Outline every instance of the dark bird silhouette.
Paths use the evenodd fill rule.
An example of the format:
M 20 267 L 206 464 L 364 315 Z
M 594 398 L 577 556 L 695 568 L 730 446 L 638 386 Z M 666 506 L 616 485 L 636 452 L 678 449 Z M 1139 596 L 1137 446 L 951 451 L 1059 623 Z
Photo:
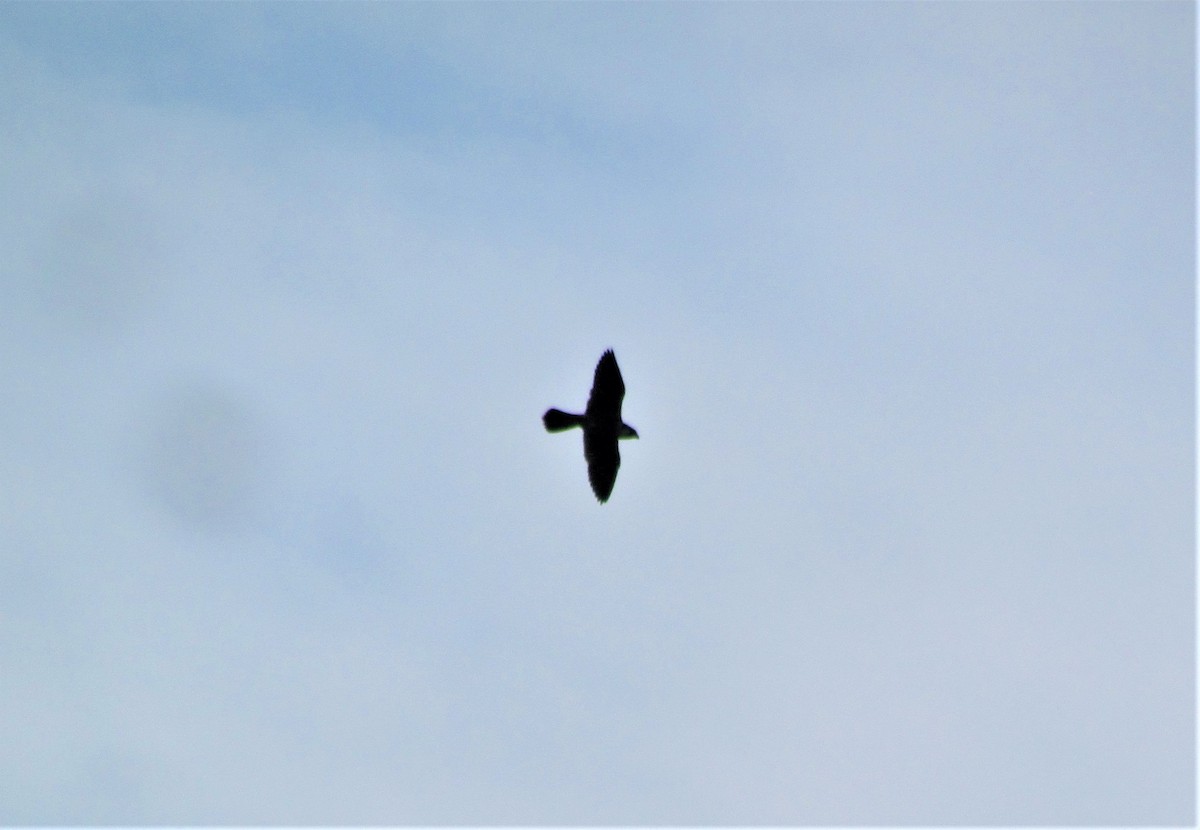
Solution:
M 603 354 L 596 367 L 593 384 L 586 409 L 583 415 L 567 413 L 553 408 L 546 411 L 543 420 L 547 432 L 558 432 L 577 426 L 583 428 L 584 452 L 588 465 L 588 476 L 593 491 L 599 502 L 604 503 L 611 496 L 620 463 L 618 439 L 639 437 L 636 431 L 622 421 L 621 410 L 625 387 L 614 353 L 611 349 Z

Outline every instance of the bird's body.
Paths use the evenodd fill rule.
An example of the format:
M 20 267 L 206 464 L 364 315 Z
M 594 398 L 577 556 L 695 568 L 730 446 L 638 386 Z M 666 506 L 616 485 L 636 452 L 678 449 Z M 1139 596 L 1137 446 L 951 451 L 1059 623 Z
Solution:
M 558 432 L 578 426 L 583 429 L 585 458 L 587 459 L 589 480 L 596 498 L 602 503 L 610 497 L 620 463 L 617 439 L 638 437 L 637 431 L 622 421 L 621 409 L 625 388 L 614 353 L 611 349 L 603 354 L 596 367 L 593 385 L 586 410 L 582 415 L 563 412 L 557 409 L 550 409 L 543 416 L 544 427 L 550 432 Z

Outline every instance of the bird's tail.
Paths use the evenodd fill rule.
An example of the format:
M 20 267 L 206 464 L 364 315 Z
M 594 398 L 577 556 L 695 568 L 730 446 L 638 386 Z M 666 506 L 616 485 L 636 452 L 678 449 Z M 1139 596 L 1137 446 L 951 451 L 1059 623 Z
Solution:
M 583 420 L 582 416 L 561 411 L 557 409 L 551 408 L 544 413 L 543 420 L 545 427 L 548 432 L 556 432 L 566 430 L 581 425 Z

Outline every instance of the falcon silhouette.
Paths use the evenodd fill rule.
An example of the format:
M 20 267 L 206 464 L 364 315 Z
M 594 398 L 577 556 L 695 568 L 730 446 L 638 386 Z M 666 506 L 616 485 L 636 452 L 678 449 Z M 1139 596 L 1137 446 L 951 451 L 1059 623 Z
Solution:
M 636 431 L 621 420 L 621 409 L 625 388 L 614 353 L 610 348 L 601 357 L 596 367 L 593 384 L 586 409 L 583 415 L 567 413 L 551 407 L 544 415 L 543 422 L 548 432 L 560 432 L 579 425 L 583 430 L 584 452 L 588 465 L 588 476 L 593 492 L 600 503 L 606 502 L 610 496 L 614 486 L 620 462 L 618 439 L 639 437 Z

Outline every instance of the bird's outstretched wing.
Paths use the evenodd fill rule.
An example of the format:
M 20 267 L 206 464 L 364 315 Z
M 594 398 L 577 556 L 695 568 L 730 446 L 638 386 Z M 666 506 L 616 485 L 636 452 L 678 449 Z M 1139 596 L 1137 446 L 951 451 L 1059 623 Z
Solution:
M 620 464 L 617 436 L 609 430 L 587 430 L 584 434 L 584 447 L 588 468 L 589 481 L 596 497 L 601 503 L 606 502 L 612 493 Z
M 594 380 L 586 411 L 589 416 L 615 419 L 620 424 L 620 412 L 625 389 L 622 377 L 613 351 L 609 349 L 603 354 L 595 369 Z M 616 464 L 613 468 L 615 474 Z

